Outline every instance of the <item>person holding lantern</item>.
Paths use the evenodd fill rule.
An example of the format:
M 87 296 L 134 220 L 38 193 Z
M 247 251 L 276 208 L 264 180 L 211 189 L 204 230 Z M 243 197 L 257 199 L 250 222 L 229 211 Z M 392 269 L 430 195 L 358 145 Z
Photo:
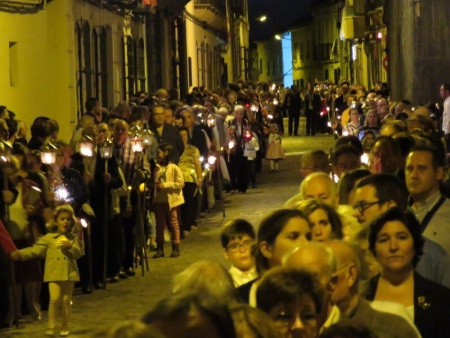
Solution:
M 18 190 L 18 197 L 13 204 L 9 205 L 9 216 L 6 221 L 5 225 L 16 247 L 20 249 L 28 247 L 34 244 L 38 239 L 40 235 L 37 225 L 31 218 L 43 211 L 43 205 L 42 192 L 38 189 L 36 184 L 27 178 L 28 174 L 26 171 L 27 166 L 25 157 L 22 158 L 22 163 L 15 157 L 11 155 L 10 162 L 5 164 L 5 173 Z M 15 281 L 14 285 L 10 285 L 9 293 L 9 312 L 7 316 L 6 323 L 11 323 L 14 319 L 20 318 L 20 310 L 23 290 L 25 291 L 28 309 L 34 320 L 40 320 L 40 309 L 38 304 L 41 285 L 42 275 L 41 266 L 39 261 L 23 263 L 16 263 L 14 267 Z
M 235 118 L 229 124 L 228 131 L 230 135 L 231 139 L 228 146 L 229 152 L 229 168 L 231 191 L 233 193 L 237 190 L 241 193 L 246 193 L 248 184 L 247 163 L 247 157 L 244 156 L 245 144 L 251 140 L 253 136 L 248 121 L 245 117 L 246 113 L 244 106 L 240 105 L 236 105 L 234 109 L 234 114 Z

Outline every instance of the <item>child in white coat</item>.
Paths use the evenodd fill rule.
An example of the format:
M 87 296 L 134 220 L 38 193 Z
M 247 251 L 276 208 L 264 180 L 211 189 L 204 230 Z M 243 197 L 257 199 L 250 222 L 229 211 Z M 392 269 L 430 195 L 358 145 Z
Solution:
M 44 282 L 49 282 L 50 300 L 48 314 L 48 326 L 47 335 L 55 335 L 56 313 L 59 306 L 61 305 L 62 311 L 62 324 L 60 335 L 65 336 L 69 335 L 69 328 L 68 324 L 71 312 L 71 301 L 73 288 L 75 282 L 79 281 L 79 273 L 76 262 L 83 254 L 78 242 L 78 238 L 73 234 L 73 229 L 76 224 L 73 209 L 68 205 L 64 205 L 56 208 L 51 224 L 49 228 L 50 232 L 38 240 L 33 246 L 12 252 L 10 257 L 14 260 L 27 260 L 45 257 L 45 265 Z

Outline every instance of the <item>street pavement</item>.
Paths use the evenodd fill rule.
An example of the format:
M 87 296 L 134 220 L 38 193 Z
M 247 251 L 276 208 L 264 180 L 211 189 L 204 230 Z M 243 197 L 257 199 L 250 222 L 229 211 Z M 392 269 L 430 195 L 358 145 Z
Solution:
M 256 228 L 264 215 L 283 206 L 284 202 L 299 191 L 299 161 L 302 153 L 312 149 L 321 149 L 328 153 L 334 141 L 330 135 L 317 135 L 313 137 L 284 137 L 282 144 L 287 156 L 285 161 L 280 162 L 280 173 L 269 173 L 269 162 L 264 160 L 262 173 L 258 175 L 258 188 L 248 190 L 246 194 L 224 195 L 224 218 L 221 203 L 218 201 L 214 209 L 210 210 L 206 217 L 201 219 L 197 230 L 191 232 L 190 236 L 180 243 L 181 257 L 173 258 L 148 259 L 150 271 L 142 277 L 140 266 L 136 271 L 136 276 L 113 284 L 107 284 L 106 290 L 95 290 L 91 295 L 82 294 L 79 289 L 75 290 L 73 298 L 73 313 L 70 322 L 70 336 L 80 337 L 123 320 L 130 319 L 138 319 L 145 313 L 161 298 L 171 293 L 171 282 L 173 277 L 194 262 L 204 259 L 217 261 L 228 267 L 220 242 L 220 236 L 221 228 L 226 222 L 235 218 L 243 218 L 251 222 Z M 12 328 L 0 331 L 0 338 L 25 337 L 45 337 L 46 323 L 46 312 L 43 312 L 42 322 L 31 322 L 25 315 L 18 328 Z M 165 249 L 166 257 L 170 254 L 170 244 L 166 242 Z

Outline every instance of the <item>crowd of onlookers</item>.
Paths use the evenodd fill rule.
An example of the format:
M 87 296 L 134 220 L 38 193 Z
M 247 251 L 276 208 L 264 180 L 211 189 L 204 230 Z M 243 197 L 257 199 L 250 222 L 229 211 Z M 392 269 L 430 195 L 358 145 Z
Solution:
M 442 84 L 440 92 L 445 105 L 432 104 L 413 106 L 410 101 L 390 102 L 388 84 L 376 83 L 371 91 L 344 81 L 338 85 L 317 80 L 303 89 L 264 84 L 253 86 L 242 82 L 222 92 L 211 92 L 198 87 L 182 101 L 172 97 L 162 88 L 151 96 L 141 93 L 109 110 L 102 109 L 95 97 L 87 100 L 86 109 L 70 142 L 59 141 L 57 121 L 43 117 L 37 118 L 31 127 L 31 139 L 27 142 L 26 127 L 1 106 L 0 136 L 4 150 L 0 237 L 5 260 L 1 284 L 5 324 L 10 325 L 20 317 L 21 295 L 26 295 L 27 311 L 37 320 L 45 304 L 41 293 L 41 281 L 49 282 L 49 335 L 55 335 L 57 307 L 62 309 L 61 337 L 68 335 L 71 293 L 76 282 L 85 293 L 134 275 L 136 262 L 143 264 L 150 250 L 154 250 L 153 259 L 165 257 L 165 243 L 170 237 L 172 258 L 182 255 L 181 240 L 197 227 L 198 218 L 227 194 L 242 193 L 257 186 L 257 173 L 261 171 L 263 158 L 270 160 L 270 172 L 280 172 L 279 162 L 284 159 L 282 135 L 302 135 L 302 117 L 306 119 L 305 134 L 332 133 L 337 141 L 329 153 L 321 150 L 307 152 L 301 156 L 300 171 L 302 177 L 299 193 L 288 200 L 283 208 L 269 213 L 255 229 L 250 218 L 232 220 L 222 228 L 221 242 L 225 255 L 232 265 L 228 271 L 213 261 L 199 261 L 173 278 L 173 295 L 162 300 L 138 322 L 121 323 L 94 336 L 99 337 L 193 337 L 445 337 L 450 328 L 448 319 L 450 292 L 450 208 L 447 163 L 448 124 L 450 113 L 450 85 Z M 56 153 L 54 163 L 42 164 L 40 155 L 48 151 Z M 284 131 L 283 116 L 288 119 L 288 132 Z M 45 257 L 45 274 L 38 258 Z M 104 156 L 110 144 L 112 156 Z

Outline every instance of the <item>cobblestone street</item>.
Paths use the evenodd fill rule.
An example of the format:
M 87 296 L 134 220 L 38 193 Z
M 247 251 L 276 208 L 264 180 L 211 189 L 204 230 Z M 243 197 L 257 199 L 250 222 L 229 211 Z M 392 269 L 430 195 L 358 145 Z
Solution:
M 79 337 L 122 320 L 140 318 L 161 297 L 167 295 L 171 292 L 171 278 L 192 263 L 202 259 L 216 260 L 227 266 L 220 243 L 219 236 L 222 225 L 229 220 L 239 217 L 249 220 L 253 225 L 257 226 L 263 216 L 274 209 L 281 207 L 288 198 L 298 192 L 299 174 L 299 160 L 302 152 L 312 149 L 321 149 L 328 152 L 333 143 L 331 135 L 320 135 L 313 137 L 285 137 L 282 142 L 287 156 L 286 160 L 280 163 L 280 173 L 269 173 L 267 161 L 263 162 L 263 171 L 258 177 L 258 188 L 248 190 L 246 194 L 225 195 L 225 218 L 223 218 L 220 202 L 217 202 L 216 206 L 206 217 L 201 219 L 198 229 L 192 232 L 180 245 L 181 257 L 177 258 L 163 258 L 155 260 L 149 258 L 150 271 L 143 276 L 138 268 L 135 276 L 114 284 L 108 284 L 106 290 L 96 290 L 90 295 L 81 294 L 80 290 L 76 288 L 73 299 L 73 313 L 70 323 L 70 332 L 73 337 Z M 27 316 L 21 321 L 19 328 L 12 328 L 0 331 L 0 337 L 4 338 L 15 337 L 45 337 L 47 313 L 43 312 L 42 322 L 30 322 Z M 166 251 L 170 253 L 169 244 L 166 244 Z

